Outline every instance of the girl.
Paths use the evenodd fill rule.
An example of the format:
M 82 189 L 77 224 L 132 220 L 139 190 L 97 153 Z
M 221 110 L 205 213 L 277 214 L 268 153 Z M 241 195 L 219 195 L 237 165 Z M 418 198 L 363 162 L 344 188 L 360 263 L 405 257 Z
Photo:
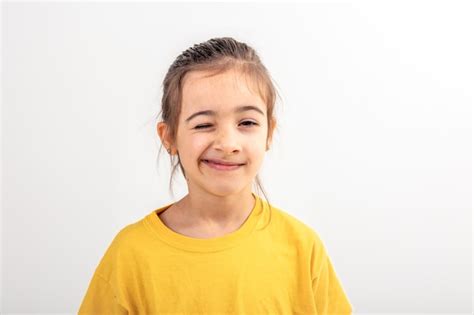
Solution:
M 316 232 L 307 225 L 266 201 L 252 191 L 253 180 L 261 188 L 258 172 L 271 142 L 276 123 L 274 115 L 275 89 L 269 74 L 254 49 L 232 38 L 227 37 L 212 39 L 189 48 L 180 55 L 170 67 L 163 83 L 162 120 L 157 126 L 157 131 L 172 160 L 176 159 L 171 178 L 178 164 L 187 182 L 188 194 L 178 201 L 154 210 L 142 219 L 123 228 L 114 238 L 95 271 L 79 310 L 80 314 L 351 314 L 352 307 L 339 280 L 323 243 Z

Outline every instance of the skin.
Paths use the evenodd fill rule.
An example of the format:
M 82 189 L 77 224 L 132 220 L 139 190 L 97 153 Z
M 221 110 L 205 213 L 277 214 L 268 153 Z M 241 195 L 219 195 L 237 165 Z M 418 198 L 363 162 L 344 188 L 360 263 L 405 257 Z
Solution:
M 235 68 L 208 78 L 202 77 L 210 73 L 203 71 L 193 71 L 188 73 L 184 79 L 182 105 L 178 127 L 176 143 L 172 143 L 167 131 L 167 125 L 161 121 L 157 126 L 157 131 L 164 146 L 171 149 L 171 154 L 179 153 L 180 159 L 187 176 L 188 194 L 159 215 L 162 221 L 172 229 L 186 235 L 204 238 L 226 234 L 237 229 L 244 223 L 256 203 L 252 195 L 252 183 L 258 173 L 266 152 L 270 146 L 273 129 L 268 133 L 266 105 L 256 89 L 248 79 Z M 221 171 L 213 169 L 200 160 L 205 158 L 225 160 L 233 162 L 246 163 L 234 171 Z M 253 105 L 259 108 L 263 114 L 253 110 L 236 113 L 233 109 L 243 105 Z M 187 117 L 201 110 L 216 110 L 216 116 L 199 115 L 186 122 Z M 208 125 L 208 127 L 195 130 L 195 126 Z

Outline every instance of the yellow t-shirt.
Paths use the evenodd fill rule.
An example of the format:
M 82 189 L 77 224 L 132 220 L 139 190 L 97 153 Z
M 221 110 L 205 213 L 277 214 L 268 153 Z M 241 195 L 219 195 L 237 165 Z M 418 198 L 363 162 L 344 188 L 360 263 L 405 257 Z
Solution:
M 256 199 L 255 205 L 247 219 L 236 231 L 217 238 L 203 239 L 188 237 L 172 230 L 163 223 L 157 214 L 167 209 L 172 203 L 153 211 L 142 219 L 125 227 L 115 236 L 96 269 L 80 307 L 78 314 L 280 314 L 352 314 L 352 307 L 339 280 L 323 243 L 316 232 L 307 225 L 252 193 Z

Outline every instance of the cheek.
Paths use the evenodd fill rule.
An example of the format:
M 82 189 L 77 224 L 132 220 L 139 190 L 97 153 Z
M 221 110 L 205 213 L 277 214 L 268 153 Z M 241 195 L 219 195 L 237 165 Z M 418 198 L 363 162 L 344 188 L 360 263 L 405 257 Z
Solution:
M 182 151 L 184 154 L 183 159 L 190 160 L 195 160 L 204 153 L 205 150 L 209 143 L 209 138 L 208 140 L 205 136 L 197 135 L 192 135 L 194 136 L 189 136 L 186 140 L 179 144 L 181 145 Z
M 257 150 L 253 150 L 252 153 L 252 160 L 254 161 L 255 167 L 259 168 L 263 161 L 264 160 L 266 151 L 262 148 L 258 147 L 260 148 Z
M 209 145 L 209 138 L 204 135 L 196 135 L 192 137 L 191 136 L 188 145 L 191 150 L 193 150 L 193 154 L 202 154 L 207 146 Z

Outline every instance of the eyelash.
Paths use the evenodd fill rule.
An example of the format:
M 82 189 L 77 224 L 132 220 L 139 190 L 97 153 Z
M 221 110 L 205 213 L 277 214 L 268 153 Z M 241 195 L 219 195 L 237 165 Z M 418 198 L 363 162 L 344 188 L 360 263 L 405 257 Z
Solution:
M 204 125 L 199 125 L 194 128 L 195 129 L 204 129 L 211 126 L 210 124 L 202 124 Z M 257 126 L 258 124 L 252 121 L 244 121 L 241 123 L 252 123 L 249 125 L 247 125 L 249 128 L 253 126 L 253 125 Z

